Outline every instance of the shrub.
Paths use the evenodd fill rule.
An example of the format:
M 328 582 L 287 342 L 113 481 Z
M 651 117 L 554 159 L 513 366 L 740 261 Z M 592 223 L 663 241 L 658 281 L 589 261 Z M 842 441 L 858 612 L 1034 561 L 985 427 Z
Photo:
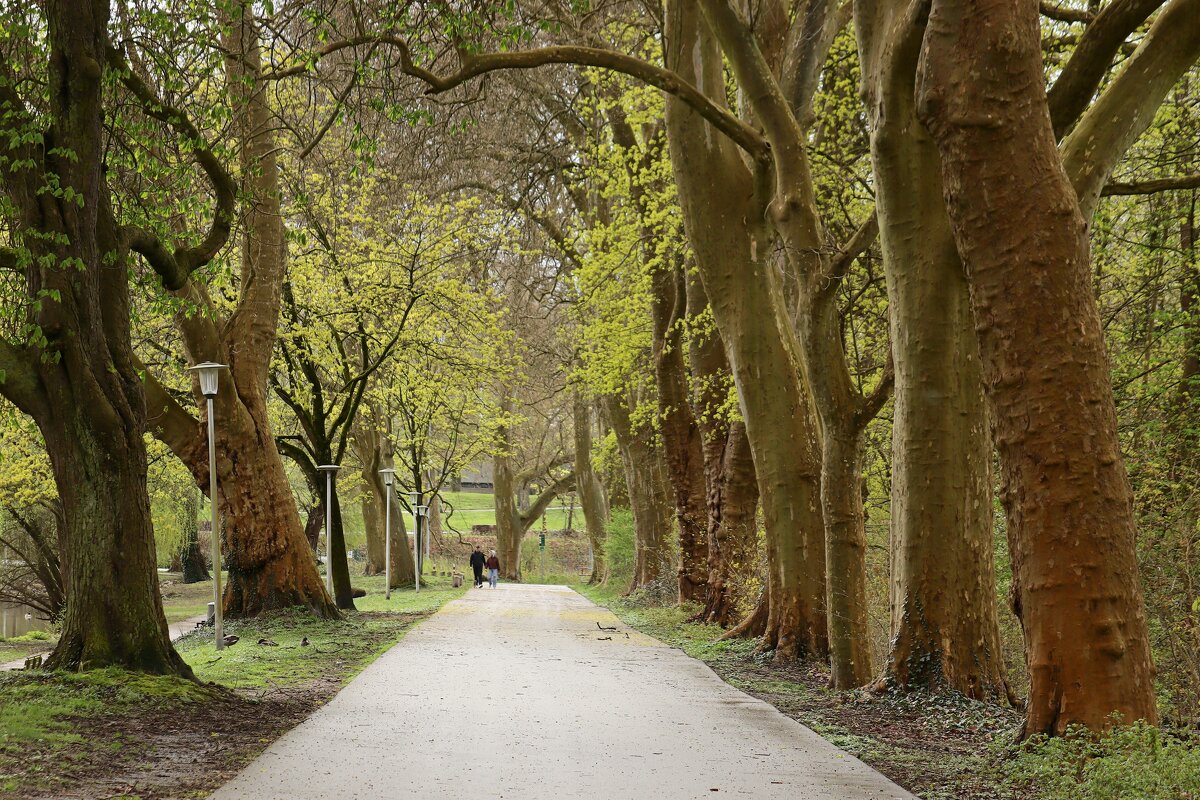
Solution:
M 1013 790 L 1022 789 L 1043 800 L 1200 800 L 1200 734 L 1193 732 L 1167 731 L 1141 723 L 1132 726 L 1119 728 L 1098 739 L 1081 730 L 1060 738 L 1034 737 L 1022 745 L 1016 757 L 1005 765 L 1005 779 Z

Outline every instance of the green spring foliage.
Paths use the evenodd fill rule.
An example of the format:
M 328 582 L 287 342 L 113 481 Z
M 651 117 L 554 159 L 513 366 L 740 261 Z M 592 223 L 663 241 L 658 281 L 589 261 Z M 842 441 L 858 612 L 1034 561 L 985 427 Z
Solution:
M 1034 796 L 1042 800 L 1192 800 L 1200 797 L 1200 732 L 1168 732 L 1139 723 L 1133 726 L 1118 728 L 1098 740 L 1079 730 L 1063 738 L 1034 737 L 1022 746 L 1013 760 L 1005 762 L 1001 768 L 1004 780 L 1015 796 Z

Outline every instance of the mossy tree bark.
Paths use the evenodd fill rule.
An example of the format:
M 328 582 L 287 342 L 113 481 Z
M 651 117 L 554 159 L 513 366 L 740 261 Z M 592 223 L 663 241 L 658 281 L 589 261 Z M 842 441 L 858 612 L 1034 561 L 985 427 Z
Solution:
M 577 489 L 583 511 L 589 544 L 592 554 L 592 567 L 589 583 L 594 585 L 606 583 L 609 576 L 606 556 L 608 511 L 603 485 L 594 471 L 591 457 L 592 445 L 592 419 L 591 408 L 582 394 L 577 389 L 572 395 L 573 411 L 573 433 L 574 459 Z
M 42 332 L 41 342 L 16 344 L 0 339 L 0 392 L 36 422 L 44 439 L 62 505 L 66 608 L 59 641 L 46 666 L 74 670 L 116 666 L 148 672 L 191 676 L 191 671 L 171 646 L 158 587 L 154 541 L 146 481 L 146 402 L 131 346 L 128 247 L 130 234 L 114 218 L 104 167 L 103 66 L 106 62 L 109 2 L 49 0 L 44 6 L 49 53 L 46 90 L 50 113 L 34 115 L 11 80 L 0 81 L 0 97 L 9 147 L 1 185 L 17 222 L 11 232 L 12 247 L 0 248 L 5 268 L 24 273 L 27 307 L 25 322 Z M 6 77 L 16 74 L 1 56 L 0 69 Z M 45 191 L 50 175 L 61 191 Z
M 653 338 L 652 351 L 659 402 L 660 426 L 666 465 L 673 498 L 679 545 L 679 602 L 702 602 L 707 598 L 708 558 L 707 508 L 702 435 L 691 408 L 681 325 L 688 312 L 685 274 L 681 264 L 660 266 L 653 274 Z
M 200 509 L 199 492 L 189 488 L 188 495 L 183 504 L 182 523 L 185 529 L 185 538 L 180 550 L 180 560 L 183 583 L 188 584 L 209 581 L 211 577 L 204 554 L 200 546 L 198 537 Z
M 742 593 L 750 574 L 756 570 L 758 485 L 751 450 L 742 421 L 727 421 L 724 408 L 729 367 L 723 343 L 717 330 L 703 331 L 694 324 L 688 344 L 690 369 L 696 387 L 693 392 L 695 413 L 701 432 L 707 509 L 708 573 L 703 610 L 695 619 L 728 627 L 747 611 L 748 599 Z M 708 310 L 708 300 L 698 275 L 687 276 L 688 317 L 694 319 L 703 318 Z

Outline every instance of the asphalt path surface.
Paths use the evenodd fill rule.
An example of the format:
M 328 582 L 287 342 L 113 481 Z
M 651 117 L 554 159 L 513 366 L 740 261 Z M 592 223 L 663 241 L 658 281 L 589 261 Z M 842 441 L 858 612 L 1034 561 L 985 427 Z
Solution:
M 210 800 L 264 800 L 440 798 L 509 798 L 525 800 L 580 798 L 658 800 L 735 797 L 799 800 L 896 800 L 914 796 L 772 707 L 724 683 L 706 665 L 620 623 L 616 617 L 564 586 L 502 585 L 496 590 L 475 588 L 419 625 L 306 721 L 277 741 Z

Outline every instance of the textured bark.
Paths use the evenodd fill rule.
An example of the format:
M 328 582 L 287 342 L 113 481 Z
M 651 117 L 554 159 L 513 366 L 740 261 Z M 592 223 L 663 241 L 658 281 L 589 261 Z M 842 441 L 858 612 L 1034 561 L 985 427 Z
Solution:
M 519 514 L 516 506 L 514 472 L 510 457 L 504 451 L 493 457 L 493 487 L 496 522 L 497 555 L 500 561 L 501 576 L 511 580 L 520 580 L 520 546 L 523 533 L 519 520 Z M 507 441 L 508 432 L 505 428 L 500 434 L 502 443 Z
M 592 445 L 592 420 L 590 407 L 580 392 L 574 391 L 573 396 L 573 435 L 576 482 L 592 554 L 592 568 L 589 584 L 605 584 L 609 578 L 606 554 L 608 510 L 603 487 L 593 468 L 591 457 Z
M 863 513 L 861 446 L 863 427 L 848 425 L 841 430 L 826 428 L 823 438 L 822 465 L 822 499 L 826 525 L 826 566 L 828 577 L 827 601 L 828 605 L 832 688 L 853 688 L 867 684 L 873 675 L 867 614 L 865 557 L 866 551 L 865 524 Z
M 210 360 L 228 364 L 215 405 L 223 553 L 227 555 L 229 578 L 224 599 L 225 613 L 232 617 L 253 615 L 268 610 L 305 606 L 324 618 L 339 614 L 317 571 L 269 420 L 266 401 L 268 368 L 276 340 L 287 254 L 280 200 L 280 183 L 272 118 L 260 72 L 259 28 L 249 1 L 233 6 L 223 46 L 227 54 L 227 82 L 233 109 L 233 129 L 239 141 L 241 189 L 244 200 L 240 296 L 235 311 L 222 321 L 204 287 L 185 277 L 174 293 L 202 310 L 175 318 L 191 362 Z M 147 388 L 155 434 L 191 469 L 202 489 L 208 490 L 206 421 L 196 421 L 149 376 Z M 193 392 L 202 410 L 205 403 L 194 380 Z
M 332 507 L 329 516 L 331 526 L 327 533 L 327 569 L 331 569 L 335 603 L 340 610 L 355 610 L 349 574 L 340 501 L 335 478 L 332 493 Z
M 875 411 L 855 387 L 846 362 L 835 292 L 856 251 L 833 261 L 816 201 L 814 184 L 808 160 L 804 121 L 811 116 L 811 94 L 797 87 L 814 87 L 825 54 L 815 47 L 825 40 L 832 14 L 828 4 L 818 3 L 789 23 L 785 14 L 774 20 L 760 20 L 757 36 L 729 0 L 701 0 L 699 4 L 769 142 L 769 179 L 765 168 L 761 179 L 765 193 L 770 185 L 769 218 L 783 242 L 782 257 L 796 289 L 796 319 L 802 356 L 799 361 L 821 422 L 822 444 L 820 494 L 824 521 L 831 683 L 837 689 L 865 684 L 871 673 L 866 601 L 865 531 L 860 491 L 855 491 L 861 481 L 860 457 L 862 433 Z M 780 55 L 787 49 L 770 47 L 774 36 L 794 42 L 811 56 L 801 60 L 810 72 L 788 69 Z
M 183 583 L 188 584 L 211 580 L 211 576 L 206 561 L 205 556 L 200 547 L 198 538 L 199 520 L 199 500 L 197 491 L 189 490 L 184 503 L 185 509 L 183 523 L 185 527 L 185 538 L 179 554 Z
M 722 341 L 714 330 L 703 335 L 693 334 L 689 340 L 689 363 L 696 387 L 694 393 L 695 415 L 701 430 L 707 507 L 708 573 L 703 610 L 695 619 L 728 627 L 736 621 L 738 615 L 747 611 L 748 599 L 739 593 L 756 568 L 757 540 L 756 514 L 759 494 L 752 455 L 743 422 L 727 422 L 722 413 L 729 368 Z M 689 317 L 700 317 L 709 305 L 698 276 L 690 275 L 687 284 Z
M 385 543 L 386 509 L 384 505 L 387 492 L 379 470 L 393 465 L 393 459 L 390 444 L 385 437 L 373 429 L 360 428 L 355 434 L 353 445 L 362 467 L 362 479 L 366 486 L 362 499 L 363 516 L 366 527 L 368 555 L 365 575 L 382 574 L 385 570 Z M 405 518 L 394 489 L 391 498 L 392 539 L 391 544 L 391 588 L 414 585 L 415 570 L 411 546 L 407 538 Z
M 895 382 L 891 500 L 891 646 L 881 685 L 902 690 L 948 687 L 979 700 L 1003 701 L 1010 697 L 1000 647 L 992 541 L 991 452 L 979 359 L 966 280 L 944 207 L 939 159 L 932 140 L 916 119 L 914 84 L 923 26 L 909 21 L 905 4 L 876 0 L 856 4 L 856 18 L 876 184 L 876 206 L 886 279 Z
M 816 422 L 807 389 L 801 377 L 798 349 L 775 277 L 766 257 L 772 237 L 765 229 L 765 201 L 735 147 L 682 102 L 668 96 L 666 111 L 668 136 L 686 229 L 695 251 L 698 269 L 728 356 L 753 457 L 762 500 L 768 566 L 767 621 L 761 646 L 775 650 L 780 661 L 828 654 L 828 630 L 825 609 L 824 529 L 820 500 L 820 469 Z M 720 51 L 693 4 L 671 3 L 664 51 L 668 66 L 723 106 L 725 90 Z
M 40 347 L 17 347 L 0 340 L 0 392 L 38 423 L 50 459 L 62 508 L 66 609 L 57 646 L 48 661 L 49 668 L 77 670 L 116 666 L 154 673 L 192 674 L 170 644 L 158 586 L 153 531 L 146 485 L 146 403 L 131 347 L 128 250 L 112 211 L 103 162 L 102 66 L 106 58 L 109 4 L 103 0 L 72 2 L 50 0 L 45 6 L 50 53 L 46 89 L 50 108 L 36 148 L 22 143 L 34 124 L 12 82 L 0 81 L 0 102 L 6 106 L 2 128 L 31 126 L 9 142 L 9 167 L 0 179 L 20 225 L 30 261 L 24 272 L 31 305 L 26 322 L 39 326 L 46 339 Z M 41 191 L 49 174 L 81 200 Z M 32 166 L 18 169 L 20 159 Z
M 282 461 L 273 439 L 258 436 L 267 424 L 264 398 L 255 394 L 235 396 L 230 392 L 217 399 L 217 465 L 223 557 L 229 573 L 224 600 L 225 614 L 231 617 L 252 616 L 263 611 L 305 606 L 321 616 L 332 617 L 338 615 L 333 603 L 326 593 L 308 542 Z M 203 439 L 191 438 L 189 448 L 179 451 L 203 490 L 208 491 L 207 446 Z
M 667 560 L 666 538 L 671 528 L 671 509 L 665 460 L 652 432 L 634 428 L 624 399 L 606 395 L 604 402 L 606 415 L 617 441 L 628 487 L 635 534 L 635 562 L 629 592 L 658 581 L 668 565 Z
M 673 268 L 662 267 L 653 274 L 653 356 L 659 402 L 660 426 L 666 463 L 674 504 L 679 546 L 679 602 L 702 602 L 707 595 L 708 561 L 707 511 L 702 436 L 691 409 L 680 325 L 687 313 L 687 298 L 685 277 L 681 264 Z
M 956 242 L 966 264 L 987 393 L 1000 462 L 1016 588 L 1015 609 L 1023 625 L 1031 682 L 1024 734 L 1060 734 L 1072 723 L 1099 730 L 1111 725 L 1114 711 L 1126 720 L 1158 721 L 1145 617 L 1135 558 L 1132 498 L 1116 435 L 1116 416 L 1100 319 L 1090 282 L 1087 226 L 1057 150 L 1046 102 L 1036 3 L 933 0 L 917 80 L 918 111 L 940 152 L 947 205 Z

